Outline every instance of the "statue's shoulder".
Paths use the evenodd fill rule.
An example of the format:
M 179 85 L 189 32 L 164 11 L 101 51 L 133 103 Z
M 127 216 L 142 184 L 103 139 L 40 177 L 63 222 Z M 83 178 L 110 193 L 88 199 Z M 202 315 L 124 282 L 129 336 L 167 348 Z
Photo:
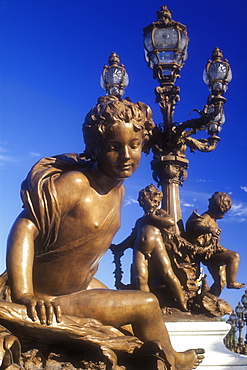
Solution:
M 53 157 L 55 163 L 48 163 L 47 167 L 51 169 L 45 172 L 52 171 L 56 196 L 59 206 L 62 212 L 74 206 L 81 198 L 84 193 L 85 196 L 85 193 L 90 186 L 89 181 L 85 173 L 90 165 L 90 162 L 85 160 L 77 154 L 65 154 Z M 47 177 L 49 175 L 46 173 Z
M 190 234 L 192 234 L 193 233 L 195 228 L 198 228 L 198 226 L 204 224 L 205 222 L 205 220 L 203 216 L 199 214 L 198 213 L 196 209 L 195 209 L 187 220 L 186 223 L 186 232 L 188 236 L 189 240 L 190 238 Z
M 75 186 L 79 188 L 84 185 L 84 184 L 89 182 L 88 179 L 83 170 L 72 170 L 63 173 L 56 179 L 55 180 L 56 187 L 64 186 L 67 188 L 72 186 L 74 187 Z
M 195 209 L 189 217 L 187 221 L 187 223 L 196 221 L 202 219 L 202 216 L 199 214 L 198 213 L 196 209 Z
M 191 221 L 194 221 L 205 226 L 207 226 L 208 223 L 211 222 L 212 218 L 207 212 L 207 211 L 201 214 L 198 214 L 195 210 L 191 216 Z
M 212 217 L 206 212 L 208 211 L 204 212 L 201 216 L 201 218 L 205 220 L 207 222 L 213 221 Z
M 86 196 L 90 190 L 90 184 L 87 177 L 80 171 L 74 170 L 73 171 L 69 171 L 62 174 L 55 180 L 55 185 L 58 205 L 62 215 L 74 209 Z
M 87 177 L 84 173 L 83 171 L 77 170 L 73 170 L 60 174 L 60 176 L 55 179 L 55 185 L 58 196 L 59 198 L 60 194 L 63 197 L 72 198 L 81 195 L 81 191 L 86 190 L 90 185 L 89 181 Z
M 83 184 L 88 183 L 87 177 L 84 173 L 87 168 L 91 166 L 91 161 L 85 159 L 82 155 L 74 153 L 70 153 L 66 154 L 59 155 L 52 157 L 53 163 L 48 161 L 48 165 L 46 164 L 47 167 L 51 167 L 55 174 L 54 178 L 55 182 L 56 188 L 66 188 L 75 187 L 80 188 Z

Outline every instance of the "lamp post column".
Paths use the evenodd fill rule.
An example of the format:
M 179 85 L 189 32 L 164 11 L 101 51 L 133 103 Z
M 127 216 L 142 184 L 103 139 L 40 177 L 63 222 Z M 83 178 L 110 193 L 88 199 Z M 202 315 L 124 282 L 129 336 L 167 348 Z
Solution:
M 151 167 L 153 171 L 153 176 L 155 181 L 161 186 L 163 194 L 162 207 L 164 209 L 174 218 L 175 224 L 172 230 L 177 234 L 183 234 L 184 230 L 182 219 L 182 215 L 180 203 L 180 191 L 179 187 L 187 177 L 187 170 L 189 161 L 185 158 L 181 157 L 177 155 L 162 155 L 154 158 L 151 163 Z

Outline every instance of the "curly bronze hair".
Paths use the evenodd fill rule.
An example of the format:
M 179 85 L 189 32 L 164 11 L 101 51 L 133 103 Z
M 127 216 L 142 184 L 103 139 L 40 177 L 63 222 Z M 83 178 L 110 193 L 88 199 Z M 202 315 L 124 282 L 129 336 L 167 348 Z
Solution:
M 211 198 L 209 200 L 209 205 L 208 209 L 214 212 L 215 213 L 223 214 L 227 212 L 231 209 L 232 203 L 231 197 L 226 193 L 220 192 L 215 192 Z
M 163 196 L 163 192 L 158 190 L 153 184 L 146 186 L 144 189 L 140 190 L 139 194 L 138 199 L 137 199 L 141 207 L 143 206 L 143 199 L 145 198 L 154 199 L 154 198 L 159 200 L 161 202 Z
M 152 113 L 150 107 L 143 103 L 139 102 L 136 104 L 126 99 L 120 99 L 114 96 L 111 95 L 105 96 L 99 98 L 96 106 L 90 110 L 86 117 L 82 128 L 85 145 L 85 154 L 87 158 L 96 158 L 97 150 L 105 140 L 106 136 L 112 129 L 112 127 L 120 121 L 131 122 L 136 131 L 142 130 L 144 140 L 143 145 L 143 151 L 148 154 L 149 150 L 147 143 L 152 133 L 154 126 L 152 118 L 151 119 Z

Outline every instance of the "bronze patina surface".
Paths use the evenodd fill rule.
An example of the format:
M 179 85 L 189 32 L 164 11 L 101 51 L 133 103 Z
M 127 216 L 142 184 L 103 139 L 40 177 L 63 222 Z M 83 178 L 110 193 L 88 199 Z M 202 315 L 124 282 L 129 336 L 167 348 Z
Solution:
M 149 107 L 142 103 L 134 104 L 127 100 L 121 100 L 112 96 L 100 98 L 98 104 L 87 115 L 83 128 L 86 149 L 83 155 L 65 155 L 43 159 L 34 166 L 22 186 L 23 211 L 18 217 L 11 230 L 8 241 L 7 264 L 8 283 L 10 290 L 9 298 L 13 303 L 1 301 L 1 321 L 10 327 L 23 345 L 35 338 L 35 344 L 46 341 L 59 341 L 61 331 L 69 343 L 81 336 L 80 331 L 88 327 L 89 332 L 86 336 L 93 343 L 97 342 L 102 353 L 110 360 L 112 368 L 118 369 L 116 355 L 112 348 L 114 334 L 101 341 L 102 335 L 92 332 L 87 320 L 93 325 L 105 325 L 119 329 L 124 325 L 131 324 L 136 339 L 129 347 L 124 336 L 122 346 L 121 341 L 118 350 L 130 352 L 144 342 L 144 348 L 136 357 L 136 368 L 144 368 L 141 358 L 142 351 L 156 354 L 164 369 L 192 369 L 202 361 L 203 357 L 201 349 L 178 353 L 172 347 L 156 297 L 150 293 L 141 291 L 119 291 L 109 290 L 94 278 L 100 260 L 111 244 L 112 239 L 120 225 L 120 212 L 124 195 L 123 181 L 131 176 L 138 166 L 145 142 L 151 134 L 153 126 Z M 24 327 L 26 335 L 23 341 L 20 325 Z M 73 329 L 79 323 L 79 332 L 73 333 Z M 73 328 L 64 330 L 64 324 Z M 65 322 L 68 315 L 72 323 Z

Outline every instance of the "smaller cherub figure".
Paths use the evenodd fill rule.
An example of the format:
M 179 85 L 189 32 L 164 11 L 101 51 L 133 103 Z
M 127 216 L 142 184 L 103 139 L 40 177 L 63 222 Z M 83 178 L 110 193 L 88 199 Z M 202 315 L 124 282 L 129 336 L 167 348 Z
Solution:
M 208 210 L 201 215 L 200 216 L 195 209 L 187 221 L 186 228 L 187 239 L 198 247 L 198 251 L 197 251 L 199 259 L 208 269 L 213 278 L 214 282 L 209 291 L 219 297 L 226 284 L 228 289 L 238 289 L 243 288 L 245 284 L 236 282 L 236 277 L 240 260 L 240 257 L 238 253 L 227 249 L 220 244 L 220 234 L 221 232 L 216 221 L 218 219 L 222 219 L 232 206 L 232 200 L 228 194 L 220 192 L 215 192 L 209 200 Z
M 139 193 L 138 202 L 144 211 L 144 215 L 137 220 L 131 235 L 118 245 L 112 245 L 112 251 L 122 252 L 128 248 L 133 248 L 133 258 L 132 279 L 137 289 L 150 292 L 149 279 L 149 262 L 151 261 L 165 282 L 167 287 L 172 293 L 177 302 L 179 308 L 183 311 L 188 311 L 186 305 L 185 295 L 179 280 L 175 274 L 172 267 L 171 262 L 166 249 L 165 240 L 169 233 L 169 229 L 174 225 L 174 219 L 163 209 L 159 207 L 164 194 L 152 184 L 142 189 Z

